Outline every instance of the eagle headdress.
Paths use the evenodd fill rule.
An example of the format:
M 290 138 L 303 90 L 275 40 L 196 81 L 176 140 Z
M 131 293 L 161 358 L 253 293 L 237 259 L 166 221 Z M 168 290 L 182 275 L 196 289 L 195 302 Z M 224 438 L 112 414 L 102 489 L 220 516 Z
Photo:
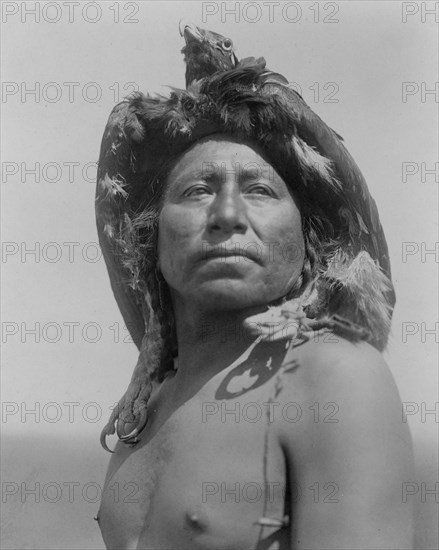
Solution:
M 99 163 L 96 202 L 98 234 L 116 299 L 127 326 L 140 352 L 130 385 L 103 432 L 102 441 L 116 429 L 121 441 L 133 444 L 146 422 L 148 401 L 154 379 L 160 380 L 173 367 L 178 351 L 171 301 L 167 284 L 157 271 L 157 239 L 158 219 L 164 182 L 174 162 L 197 141 L 210 135 L 222 133 L 249 144 L 255 144 L 286 183 L 297 201 L 301 212 L 306 251 L 302 274 L 299 281 L 283 300 L 280 311 L 294 310 L 302 328 L 326 327 L 354 341 L 363 339 L 382 351 L 387 343 L 395 298 L 391 278 L 388 249 L 376 206 L 359 169 L 344 145 L 341 137 L 324 123 L 308 106 L 300 95 L 289 87 L 286 78 L 266 69 L 264 58 L 237 61 L 228 39 L 186 24 L 182 29 L 186 39 L 187 89 L 172 89 L 168 97 L 137 93 L 120 104 L 113 110 L 104 133 Z M 218 63 L 215 71 L 206 71 L 206 64 Z M 215 49 L 216 57 L 205 57 Z

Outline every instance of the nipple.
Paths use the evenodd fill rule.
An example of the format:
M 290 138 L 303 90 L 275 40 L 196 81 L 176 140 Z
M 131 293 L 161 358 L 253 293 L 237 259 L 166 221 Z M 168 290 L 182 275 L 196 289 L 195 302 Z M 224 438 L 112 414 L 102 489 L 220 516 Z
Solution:
M 288 526 L 289 524 L 289 516 L 285 515 L 282 519 L 271 518 L 267 517 L 261 517 L 255 524 L 265 527 L 276 527 L 283 528 Z
M 200 511 L 191 510 L 186 513 L 186 520 L 189 525 L 194 529 L 202 531 L 206 530 L 208 526 L 208 520 L 206 514 Z

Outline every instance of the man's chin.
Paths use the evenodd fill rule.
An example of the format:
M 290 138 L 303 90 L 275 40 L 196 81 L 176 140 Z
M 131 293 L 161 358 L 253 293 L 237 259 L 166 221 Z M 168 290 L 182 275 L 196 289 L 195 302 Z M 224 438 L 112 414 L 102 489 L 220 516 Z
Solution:
M 252 288 L 252 285 L 247 284 L 240 280 L 229 280 L 225 281 L 211 281 L 207 284 L 199 286 L 195 299 L 202 309 L 209 311 L 239 311 L 245 309 L 257 307 L 270 301 L 264 296 L 260 288 Z

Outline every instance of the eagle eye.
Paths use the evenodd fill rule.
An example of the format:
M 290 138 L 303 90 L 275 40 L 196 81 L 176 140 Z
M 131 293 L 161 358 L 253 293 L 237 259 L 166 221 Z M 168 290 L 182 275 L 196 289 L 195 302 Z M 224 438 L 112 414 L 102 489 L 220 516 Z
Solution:
M 226 38 L 228 39 L 224 39 L 222 43 L 222 47 L 225 51 L 229 51 L 231 50 L 233 46 L 233 42 L 230 39 Z

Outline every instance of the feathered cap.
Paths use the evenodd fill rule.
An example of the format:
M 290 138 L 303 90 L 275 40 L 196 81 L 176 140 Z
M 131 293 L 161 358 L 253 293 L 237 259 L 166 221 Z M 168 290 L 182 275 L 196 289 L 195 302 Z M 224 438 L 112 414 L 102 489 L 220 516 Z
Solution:
M 256 145 L 291 190 L 301 210 L 306 248 L 306 258 L 299 292 L 292 297 L 304 316 L 332 328 L 350 339 L 364 339 L 380 350 L 385 347 L 389 333 L 394 297 L 387 246 L 375 203 L 359 169 L 343 144 L 342 138 L 327 126 L 288 85 L 282 76 L 266 70 L 264 64 L 257 63 L 207 77 L 184 90 L 173 89 L 168 97 L 136 94 L 115 108 L 104 135 L 99 166 L 96 205 L 99 235 L 115 295 L 128 327 L 141 352 L 132 382 L 143 368 L 151 374 L 161 364 L 161 371 L 171 368 L 169 353 L 176 354 L 175 339 L 172 344 L 172 313 L 167 302 L 165 284 L 156 274 L 156 231 L 161 194 L 166 176 L 176 159 L 201 138 L 219 133 Z M 132 390 L 130 400 L 139 399 L 139 390 Z

